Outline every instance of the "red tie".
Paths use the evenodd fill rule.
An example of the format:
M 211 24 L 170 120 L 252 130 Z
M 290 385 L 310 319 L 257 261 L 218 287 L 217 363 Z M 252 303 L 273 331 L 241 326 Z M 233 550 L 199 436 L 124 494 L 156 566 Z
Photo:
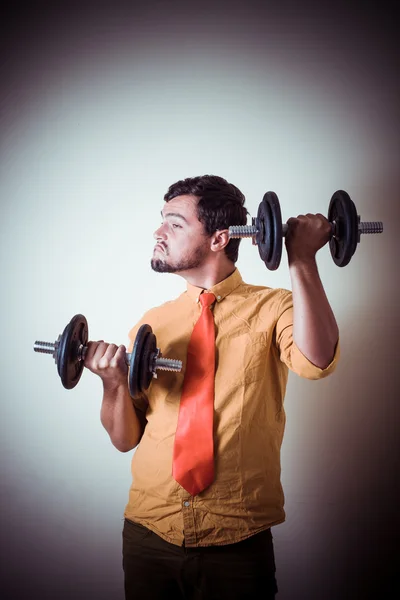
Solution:
M 188 348 L 186 369 L 180 404 L 177 430 L 175 436 L 173 459 L 173 478 L 193 496 L 199 493 L 209 486 L 214 481 L 213 436 L 214 389 L 215 357 L 215 332 L 213 315 L 210 308 L 215 299 L 215 295 L 211 293 L 204 293 L 199 296 L 202 307 L 201 314 L 193 329 Z

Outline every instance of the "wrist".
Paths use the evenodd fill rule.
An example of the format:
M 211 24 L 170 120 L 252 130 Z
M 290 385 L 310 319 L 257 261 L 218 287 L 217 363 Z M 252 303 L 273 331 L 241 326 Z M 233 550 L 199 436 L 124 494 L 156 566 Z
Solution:
M 116 378 L 108 379 L 109 378 L 101 380 L 103 381 L 103 386 L 104 392 L 108 394 L 111 393 L 117 395 L 120 391 L 125 392 L 127 389 L 127 379 Z
M 288 260 L 289 270 L 307 270 L 305 271 L 314 270 L 317 268 L 316 255 L 301 256 L 292 254 L 293 255 L 288 255 Z

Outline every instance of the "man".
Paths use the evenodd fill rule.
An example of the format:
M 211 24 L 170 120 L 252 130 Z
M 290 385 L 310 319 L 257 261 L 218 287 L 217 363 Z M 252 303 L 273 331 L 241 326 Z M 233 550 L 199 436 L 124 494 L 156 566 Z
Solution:
M 330 238 L 330 225 L 322 215 L 308 215 L 289 220 L 286 244 L 293 292 L 245 284 L 235 266 L 240 240 L 229 240 L 228 226 L 247 223 L 244 195 L 234 186 L 216 175 L 184 179 L 171 186 L 165 196 L 161 225 L 154 234 L 156 243 L 151 264 L 155 271 L 179 274 L 187 281 L 187 290 L 176 299 L 148 312 L 130 333 L 131 348 L 140 324 L 149 323 L 164 354 L 183 361 L 182 373 L 160 372 L 140 398 L 131 399 L 127 388 L 127 367 L 124 360 L 125 347 L 100 342 L 90 343 L 85 365 L 102 378 L 104 387 L 101 420 L 115 446 L 123 453 L 137 447 L 132 460 L 133 480 L 125 513 L 123 548 L 126 599 L 215 599 L 274 598 L 277 591 L 271 527 L 284 521 L 283 496 L 280 480 L 280 452 L 285 422 L 283 402 L 289 368 L 301 376 L 316 379 L 327 376 L 334 370 L 338 357 L 338 328 L 318 274 L 315 254 Z M 190 411 L 185 413 L 188 380 L 196 369 L 196 362 L 211 355 L 213 364 L 212 445 L 211 470 L 204 488 L 194 489 L 177 476 L 176 460 L 180 453 L 189 450 L 188 460 L 200 452 L 195 434 L 179 447 L 183 429 L 189 430 Z M 212 351 L 194 357 L 191 337 L 202 317 L 206 297 L 210 298 L 213 323 Z M 198 432 L 206 435 L 206 425 L 197 422 Z M 201 401 L 204 395 L 200 383 L 197 391 Z

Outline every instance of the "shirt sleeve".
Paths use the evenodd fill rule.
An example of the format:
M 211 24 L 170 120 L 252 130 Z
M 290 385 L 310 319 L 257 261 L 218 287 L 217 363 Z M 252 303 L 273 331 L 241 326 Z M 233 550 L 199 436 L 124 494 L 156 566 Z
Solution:
M 332 373 L 336 368 L 340 353 L 339 340 L 337 343 L 332 361 L 326 368 L 322 369 L 313 364 L 300 350 L 293 339 L 293 306 L 292 293 L 285 290 L 283 298 L 279 306 L 275 332 L 276 334 L 276 341 L 281 361 L 285 363 L 291 371 L 304 378 L 315 380 L 326 377 Z

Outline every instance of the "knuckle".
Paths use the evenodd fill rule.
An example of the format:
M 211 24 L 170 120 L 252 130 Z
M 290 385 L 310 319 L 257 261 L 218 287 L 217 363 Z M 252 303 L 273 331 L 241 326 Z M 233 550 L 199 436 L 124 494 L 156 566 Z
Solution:
M 110 368 L 117 369 L 121 368 L 120 367 L 120 364 L 117 357 L 114 356 L 110 361 L 109 364 Z
M 107 357 L 103 356 L 103 357 L 99 359 L 97 365 L 99 370 L 103 370 L 108 368 L 109 366 L 109 361 Z

